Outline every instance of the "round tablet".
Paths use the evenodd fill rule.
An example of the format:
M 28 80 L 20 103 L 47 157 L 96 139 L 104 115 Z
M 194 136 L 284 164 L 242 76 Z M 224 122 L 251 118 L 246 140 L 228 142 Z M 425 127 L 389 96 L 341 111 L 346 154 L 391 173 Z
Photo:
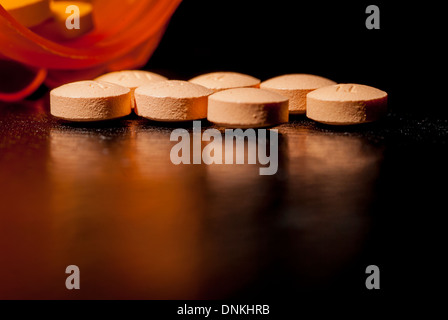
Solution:
M 126 87 L 130 89 L 132 98 L 131 103 L 132 108 L 136 107 L 135 106 L 134 92 L 136 88 L 155 81 L 163 81 L 168 79 L 161 75 L 154 73 L 146 71 L 140 70 L 125 70 L 121 71 L 111 72 L 98 77 L 95 80 L 105 81 L 117 84 Z
M 0 3 L 14 18 L 22 24 L 27 27 L 31 27 L 39 24 L 51 17 L 50 5 L 49 0 L 2 0 Z
M 358 84 L 339 84 L 321 88 L 307 94 L 307 109 L 306 114 L 308 118 L 322 123 L 336 125 L 346 125 L 363 123 L 377 120 L 386 114 L 387 104 L 387 93 L 381 90 L 369 86 Z
M 130 89 L 111 83 L 99 81 L 81 81 L 77 82 L 69 83 L 54 89 L 50 93 L 50 110 L 52 115 L 64 119 L 74 121 L 95 121 L 112 119 L 125 116 L 131 114 L 131 100 Z
M 137 88 L 135 94 L 136 107 L 140 116 L 153 120 L 170 122 L 196 120 L 207 117 L 207 98 L 213 92 L 202 86 L 185 81 L 173 80 L 153 82 Z
M 278 93 L 289 98 L 289 110 L 290 114 L 305 114 L 306 110 L 306 95 L 310 92 L 318 88 L 335 84 L 337 83 L 327 78 L 314 75 L 306 74 L 286 74 L 288 75 L 283 75 L 272 78 L 265 81 L 260 84 L 260 88 Z
M 258 88 L 260 84 L 260 80 L 251 76 L 239 73 L 233 72 L 214 72 L 212 73 L 204 74 L 196 77 L 189 80 L 189 82 L 201 85 L 212 90 L 216 92 L 228 89 L 235 88 L 249 87 Z
M 276 93 L 262 89 L 250 88 L 236 88 L 215 93 L 209 97 L 208 114 L 207 119 L 212 122 L 222 126 L 242 128 L 250 128 L 271 126 L 287 122 L 289 113 L 288 110 L 288 98 Z

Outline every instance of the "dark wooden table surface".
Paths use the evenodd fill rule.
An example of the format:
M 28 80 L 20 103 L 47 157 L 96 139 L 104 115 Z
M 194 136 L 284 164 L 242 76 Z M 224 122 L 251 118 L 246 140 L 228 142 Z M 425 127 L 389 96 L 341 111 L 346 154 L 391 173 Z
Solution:
M 172 165 L 169 152 L 176 142 L 170 141 L 170 133 L 177 125 L 169 126 L 132 116 L 116 121 L 91 124 L 70 124 L 56 121 L 48 114 L 48 96 L 39 99 L 0 105 L 0 299 L 192 299 L 242 297 L 263 297 L 274 298 L 313 291 L 365 293 L 366 266 L 376 264 L 382 272 L 381 285 L 384 292 L 403 289 L 411 261 L 419 261 L 429 253 L 420 240 L 432 236 L 432 228 L 446 196 L 446 188 L 435 183 L 446 176 L 447 120 L 409 114 L 390 113 L 384 121 L 363 126 L 338 128 L 319 125 L 302 117 L 293 117 L 289 123 L 274 128 L 279 130 L 279 170 L 275 176 L 258 175 L 259 165 Z M 65 267 L 76 264 L 81 270 L 81 289 L 69 291 L 65 287 Z M 203 120 L 203 130 L 213 126 Z M 184 125 L 191 131 L 191 122 Z

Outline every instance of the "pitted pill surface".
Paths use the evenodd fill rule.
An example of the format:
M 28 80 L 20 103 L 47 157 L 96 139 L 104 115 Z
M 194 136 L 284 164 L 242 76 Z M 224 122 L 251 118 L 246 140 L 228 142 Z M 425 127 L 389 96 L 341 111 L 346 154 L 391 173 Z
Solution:
M 260 80 L 256 78 L 249 75 L 244 74 L 235 72 L 212 72 L 214 73 L 203 74 L 189 80 L 192 83 L 198 84 L 208 88 L 216 92 L 228 89 L 235 88 L 249 87 L 258 88 L 260 84 Z
M 135 108 L 135 99 L 134 95 L 135 89 L 146 84 L 157 81 L 164 81 L 168 79 L 161 75 L 152 72 L 141 70 L 124 70 L 120 71 L 112 72 L 108 73 L 96 78 L 95 80 L 111 82 L 128 88 L 131 90 L 131 104 L 132 108 Z
M 163 81 L 168 79 L 161 75 L 152 72 L 140 70 L 125 70 L 121 71 L 111 72 L 98 77 L 95 80 L 105 81 L 110 82 L 127 87 L 127 88 L 134 89 L 138 87 L 154 81 Z
M 288 98 L 273 92 L 261 89 L 253 88 L 236 88 L 215 93 L 209 97 L 208 115 L 207 118 L 210 121 L 223 126 L 230 127 L 246 128 L 255 127 L 266 127 L 288 122 Z
M 131 111 L 131 100 L 130 89 L 107 82 L 95 81 L 79 81 L 64 85 L 54 89 L 50 93 L 50 110 L 52 115 L 63 119 L 75 121 L 95 121 L 112 119 L 128 115 Z
M 283 75 L 272 78 L 265 81 L 260 84 L 260 88 L 278 93 L 289 98 L 289 112 L 292 114 L 304 114 L 306 111 L 306 96 L 309 92 L 322 87 L 336 84 L 336 82 L 326 78 L 319 76 L 308 74 L 286 74 L 288 75 Z
M 153 120 L 170 122 L 174 121 L 186 121 L 207 118 L 207 112 L 208 96 L 214 92 L 202 86 L 185 81 L 175 80 L 168 80 L 166 81 L 154 82 L 140 87 L 135 90 L 135 94 L 136 108 L 140 116 Z
M 338 125 L 349 125 L 375 121 L 386 115 L 387 109 L 387 93 L 374 87 L 358 84 L 339 84 L 321 88 L 307 94 L 307 117 L 313 120 L 327 124 Z

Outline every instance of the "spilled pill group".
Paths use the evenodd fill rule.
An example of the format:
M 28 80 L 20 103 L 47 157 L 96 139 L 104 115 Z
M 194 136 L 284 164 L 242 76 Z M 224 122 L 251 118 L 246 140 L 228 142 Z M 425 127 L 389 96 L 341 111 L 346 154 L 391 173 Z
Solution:
M 386 115 L 387 93 L 369 86 L 358 84 L 339 84 L 323 77 L 307 74 L 291 74 L 274 77 L 263 82 L 251 76 L 234 72 L 216 72 L 198 76 L 188 81 L 169 80 L 163 76 L 148 71 L 126 70 L 106 74 L 93 80 L 75 82 L 67 84 L 52 90 L 50 94 L 50 105 L 52 116 L 71 121 L 94 121 L 114 119 L 128 115 L 134 110 L 137 115 L 156 121 L 172 122 L 198 120 L 207 118 L 211 122 L 224 127 L 247 128 L 269 127 L 288 122 L 289 114 L 303 114 L 315 121 L 332 125 L 350 125 L 375 121 Z

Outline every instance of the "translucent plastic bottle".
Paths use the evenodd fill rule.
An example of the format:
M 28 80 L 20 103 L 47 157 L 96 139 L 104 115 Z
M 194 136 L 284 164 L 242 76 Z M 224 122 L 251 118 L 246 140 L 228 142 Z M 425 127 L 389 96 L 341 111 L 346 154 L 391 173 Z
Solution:
M 17 20 L 0 5 L 0 100 L 9 101 L 20 100 L 30 94 L 44 82 L 51 88 L 70 81 L 86 79 L 91 79 L 104 72 L 137 68 L 143 66 L 156 48 L 164 32 L 168 22 L 181 0 L 92 0 L 94 27 L 92 31 L 82 36 L 73 39 L 61 40 L 56 40 L 37 27 L 28 28 Z M 12 89 L 7 85 L 12 74 L 22 72 L 27 73 L 19 87 Z M 21 76 L 16 74 L 16 78 Z

